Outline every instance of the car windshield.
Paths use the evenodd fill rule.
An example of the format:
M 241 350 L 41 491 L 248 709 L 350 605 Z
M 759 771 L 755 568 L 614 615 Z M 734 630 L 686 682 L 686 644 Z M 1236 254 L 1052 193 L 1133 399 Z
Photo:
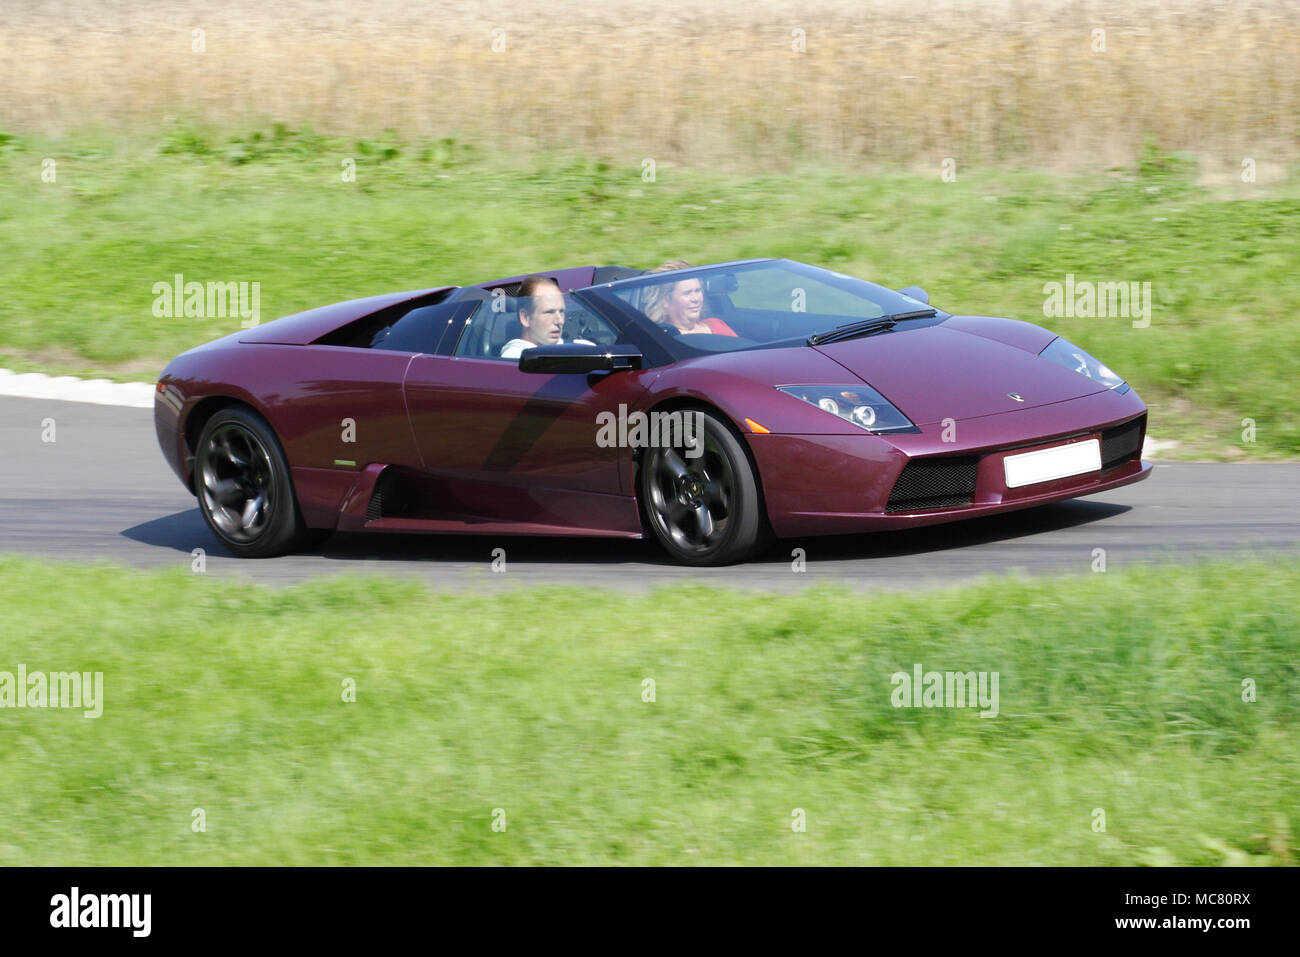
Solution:
M 619 282 L 592 292 L 617 299 L 663 339 L 666 347 L 678 357 L 704 352 L 735 351 L 803 339 L 847 324 L 931 309 L 926 304 L 879 285 L 828 270 L 786 260 L 778 260 L 666 271 Z

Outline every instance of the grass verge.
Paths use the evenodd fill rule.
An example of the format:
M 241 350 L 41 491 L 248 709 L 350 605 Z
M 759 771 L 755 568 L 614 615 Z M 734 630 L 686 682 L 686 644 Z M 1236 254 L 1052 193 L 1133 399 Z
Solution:
M 1293 596 L 1300 590 L 1300 561 L 1132 569 L 1068 581 L 998 580 L 936 593 L 874 597 L 827 589 L 779 597 L 683 587 L 637 596 L 586 589 L 523 589 L 489 597 L 432 592 L 420 584 L 358 575 L 272 590 L 177 572 L 154 573 L 3 558 L 0 573 L 7 609 L 0 671 L 102 671 L 103 716 L 62 709 L 0 709 L 0 865 L 29 864 L 1017 864 L 1293 864 L 1300 817 L 1293 795 L 1300 772 L 1300 636 Z M 891 677 L 918 664 L 927 670 L 999 673 L 999 715 L 981 719 L 976 708 L 894 708 Z M 1257 701 L 1243 702 L 1244 680 L 1255 682 Z M 806 814 L 806 832 L 791 830 L 797 808 Z M 342 700 L 345 680 L 355 680 L 355 703 Z M 495 808 L 504 811 L 505 831 L 493 831 Z M 207 831 L 192 830 L 201 808 Z

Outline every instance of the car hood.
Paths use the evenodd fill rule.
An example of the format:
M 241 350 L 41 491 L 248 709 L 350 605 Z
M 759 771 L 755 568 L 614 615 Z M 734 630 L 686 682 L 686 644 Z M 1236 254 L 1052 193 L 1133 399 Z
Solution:
M 947 418 L 959 420 L 1045 405 L 1104 391 L 1104 387 L 1058 364 L 1023 349 L 968 332 L 937 325 L 824 344 L 814 348 L 875 388 L 918 425 L 936 424 Z M 1011 392 L 1022 396 L 1023 402 L 1010 397 Z

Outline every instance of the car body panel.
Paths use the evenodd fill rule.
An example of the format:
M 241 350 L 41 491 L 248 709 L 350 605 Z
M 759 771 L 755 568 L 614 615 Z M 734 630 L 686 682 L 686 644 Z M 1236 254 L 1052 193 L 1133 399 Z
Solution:
M 997 317 L 954 315 L 947 318 L 943 323 L 946 328 L 982 337 L 1014 347 L 1035 355 L 1039 354 L 1057 336 L 1053 332 L 1028 322 Z
M 857 380 L 831 358 L 814 349 L 802 345 L 788 348 L 717 354 L 695 358 L 663 367 L 638 408 L 644 409 L 672 400 L 693 400 L 719 408 L 738 426 L 748 417 L 775 433 L 819 433 L 861 436 L 865 434 L 861 428 L 836 416 L 826 414 L 793 397 L 776 389 L 778 383 L 823 383 L 831 385 Z
M 176 418 L 182 422 L 200 400 L 213 395 L 227 396 L 254 408 L 270 423 L 280 441 L 291 467 L 332 468 L 338 461 L 412 461 L 416 452 L 403 402 L 401 381 L 411 357 L 404 353 L 334 347 L 307 347 L 272 344 L 241 344 L 201 354 L 189 353 L 169 365 L 163 381 L 181 403 Z M 188 464 L 180 464 L 181 475 L 188 485 Z
M 493 360 L 423 355 L 413 359 L 405 378 L 405 398 L 422 466 L 436 477 L 520 488 L 534 486 L 569 489 L 604 494 L 632 494 L 620 479 L 620 466 L 630 460 L 630 449 L 602 448 L 595 440 L 598 414 L 634 404 L 658 371 L 581 375 L 540 375 L 521 372 L 517 366 Z
M 976 334 L 949 327 L 948 322 L 924 328 L 832 343 L 816 347 L 884 395 L 918 426 L 1014 411 L 1019 408 L 1068 400 L 1104 390 L 1103 386 L 1058 364 L 1041 360 L 1035 353 Z M 1013 392 L 1024 397 L 1022 403 L 1010 397 Z
M 457 287 L 438 287 L 422 290 L 378 295 L 319 307 L 261 324 L 236 334 L 238 341 L 246 343 L 270 343 L 288 345 L 306 345 L 347 323 L 395 305 L 451 291 Z
M 462 534 L 562 535 L 623 538 L 642 538 L 641 524 L 635 499 L 629 496 L 576 493 L 569 490 L 540 487 L 514 489 L 497 485 L 479 489 L 468 483 L 444 480 L 392 466 L 373 464 L 361 472 L 342 497 L 336 529 L 343 531 L 434 532 Z M 394 471 L 400 471 L 423 504 L 417 514 L 375 515 L 376 492 Z

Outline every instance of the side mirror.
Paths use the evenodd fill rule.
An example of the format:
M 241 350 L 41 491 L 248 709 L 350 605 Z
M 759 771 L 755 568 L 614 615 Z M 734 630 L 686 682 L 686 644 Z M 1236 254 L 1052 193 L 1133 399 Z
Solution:
M 897 290 L 898 293 L 927 304 L 929 303 L 929 297 L 927 292 L 922 288 L 915 286 L 909 286 Z
M 524 350 L 520 355 L 518 368 L 521 372 L 546 374 L 565 373 L 584 373 L 641 369 L 643 354 L 634 346 L 623 344 L 608 346 L 580 343 L 562 343 L 553 345 L 539 346 Z

